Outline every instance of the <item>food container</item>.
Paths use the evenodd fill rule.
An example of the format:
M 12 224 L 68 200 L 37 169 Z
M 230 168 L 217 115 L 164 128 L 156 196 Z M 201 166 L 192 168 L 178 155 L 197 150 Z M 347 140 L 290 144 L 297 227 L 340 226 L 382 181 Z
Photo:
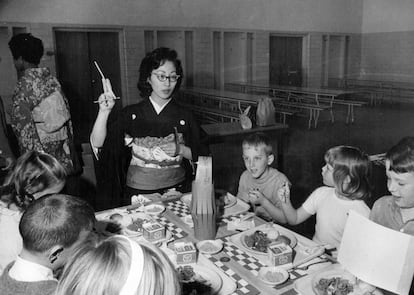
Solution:
M 268 246 L 268 255 L 271 263 L 269 264 L 272 266 L 285 265 L 283 264 L 291 263 L 293 260 L 293 252 L 291 247 L 283 243 L 273 243 Z
M 284 269 L 280 267 L 277 267 L 273 266 L 271 267 L 262 267 L 259 272 L 258 275 L 259 279 L 265 283 L 272 286 L 281 284 L 286 281 L 289 277 L 289 276 L 288 272 Z
M 165 239 L 166 232 L 165 228 L 166 227 L 155 221 L 149 221 L 151 222 L 144 223 L 142 227 L 143 231 L 143 234 L 144 238 L 151 242 L 163 239 Z
M 223 242 L 220 240 L 205 240 L 197 243 L 196 246 L 200 253 L 207 254 L 211 254 L 209 255 L 215 254 L 221 251 L 223 247 Z
M 178 263 L 176 264 L 184 264 L 195 263 L 197 259 L 197 256 L 196 249 L 193 243 L 189 242 L 179 242 L 174 245 L 174 246 L 177 258 L 176 262 Z

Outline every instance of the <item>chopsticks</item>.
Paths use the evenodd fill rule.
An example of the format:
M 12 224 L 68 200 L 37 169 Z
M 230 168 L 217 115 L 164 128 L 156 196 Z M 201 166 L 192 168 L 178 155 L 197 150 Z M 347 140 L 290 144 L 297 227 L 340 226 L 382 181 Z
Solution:
M 109 83 L 109 79 L 106 79 L 101 69 L 96 61 L 94 61 L 95 66 L 100 74 L 102 79 L 102 82 L 104 90 L 105 92 L 105 83 L 107 83 L 106 81 L 108 80 Z M 93 101 L 93 103 L 99 103 L 99 100 L 95 100 L 97 101 Z M 114 99 L 120 99 L 120 97 L 114 97 Z

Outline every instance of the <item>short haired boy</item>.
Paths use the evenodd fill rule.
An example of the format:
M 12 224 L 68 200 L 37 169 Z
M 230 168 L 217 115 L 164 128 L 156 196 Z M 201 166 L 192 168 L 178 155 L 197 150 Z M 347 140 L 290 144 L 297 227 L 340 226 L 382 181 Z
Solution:
M 272 219 L 280 223 L 286 223 L 286 217 L 281 209 L 281 205 L 277 193 L 279 189 L 286 185 L 290 185 L 288 178 L 276 169 L 270 166 L 275 159 L 269 139 L 264 133 L 255 133 L 244 139 L 242 144 L 243 158 L 246 169 L 242 174 L 239 181 L 239 185 L 237 197 L 252 204 L 253 211 L 259 216 L 267 220 Z
M 32 203 L 23 214 L 19 226 L 19 230 L 23 240 L 23 249 L 16 261 L 8 265 L 0 278 L 0 295 L 37 295 L 54 294 L 58 282 L 54 277 L 53 272 L 62 268 L 77 246 L 83 242 L 89 235 L 95 223 L 94 210 L 84 200 L 68 195 L 56 194 L 42 197 Z
M 377 223 L 389 228 L 412 235 L 414 235 L 414 137 L 405 137 L 388 151 L 385 158 L 387 181 L 387 187 L 392 196 L 385 196 L 377 200 L 374 204 L 370 215 L 370 219 Z

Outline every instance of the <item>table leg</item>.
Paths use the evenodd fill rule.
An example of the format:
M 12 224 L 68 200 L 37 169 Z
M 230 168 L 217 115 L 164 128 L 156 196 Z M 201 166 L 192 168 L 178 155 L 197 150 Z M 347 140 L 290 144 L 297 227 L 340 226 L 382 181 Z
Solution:
M 320 111 L 318 110 L 314 110 L 314 124 L 315 128 L 317 127 L 318 119 L 319 119 Z
M 312 126 L 313 112 L 311 108 L 309 111 L 309 116 L 308 129 L 311 129 Z
M 351 106 L 352 105 L 348 104 L 348 107 L 346 119 L 346 124 L 348 124 L 350 119 L 351 113 Z
M 354 107 L 352 104 L 350 109 L 351 113 L 351 123 L 354 123 Z

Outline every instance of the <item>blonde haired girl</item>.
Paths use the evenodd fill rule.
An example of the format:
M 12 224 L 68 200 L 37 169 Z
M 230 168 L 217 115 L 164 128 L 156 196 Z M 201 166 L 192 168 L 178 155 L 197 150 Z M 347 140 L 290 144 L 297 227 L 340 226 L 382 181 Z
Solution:
M 174 295 L 181 293 L 178 279 L 174 268 L 169 260 L 162 251 L 153 245 L 148 243 L 138 243 L 129 239 L 124 236 L 117 235 L 108 238 L 103 241 L 84 245 L 76 252 L 71 262 L 66 265 L 59 283 L 57 289 L 56 295 L 87 295 L 91 294 L 98 295 Z
M 30 203 L 35 199 L 45 195 L 60 192 L 65 185 L 66 173 L 64 167 L 52 156 L 48 154 L 35 151 L 31 151 L 24 154 L 19 158 L 7 177 L 5 183 L 0 188 L 0 236 L 5 237 L 0 244 L 0 273 L 11 262 L 15 259 L 22 249 L 22 239 L 19 232 L 19 222 L 22 214 Z
M 337 146 L 328 150 L 325 154 L 325 160 L 326 164 L 322 167 L 322 176 L 324 185 L 316 189 L 298 209 L 293 208 L 290 198 L 289 186 L 286 186 L 277 192 L 282 202 L 282 208 L 287 220 L 289 224 L 293 225 L 301 223 L 316 214 L 315 234 L 313 240 L 320 244 L 329 245 L 333 248 L 338 248 L 340 244 L 347 217 L 350 210 L 354 210 L 364 216 L 369 217 L 370 211 L 364 200 L 370 196 L 370 186 L 368 180 L 369 167 L 370 163 L 367 155 L 357 148 L 349 146 Z

